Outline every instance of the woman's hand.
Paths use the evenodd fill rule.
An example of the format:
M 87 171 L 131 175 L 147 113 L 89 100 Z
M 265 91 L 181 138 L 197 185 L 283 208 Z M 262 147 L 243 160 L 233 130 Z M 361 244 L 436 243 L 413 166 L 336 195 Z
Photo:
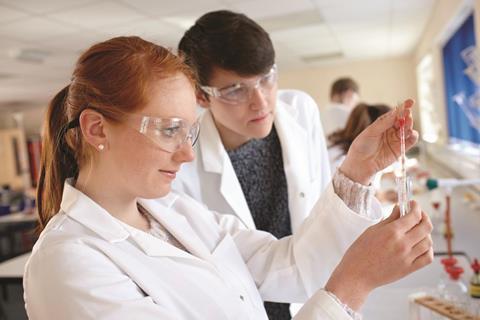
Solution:
M 395 208 L 390 217 L 371 227 L 361 234 L 349 248 L 329 279 L 325 289 L 333 293 L 344 303 L 356 310 L 362 305 L 364 300 L 373 289 L 397 280 L 432 262 L 433 258 L 432 240 L 430 234 L 432 230 L 432 225 L 428 217 L 413 200 L 410 204 L 411 211 L 401 218 L 398 207 Z
M 361 184 L 368 185 L 373 175 L 396 161 L 400 155 L 400 125 L 398 119 L 398 109 L 394 109 L 378 118 L 375 122 L 365 129 L 353 142 L 349 150 L 345 160 L 339 169 L 349 178 Z M 411 114 L 411 109 L 414 103 L 413 99 L 408 99 L 403 103 L 404 109 L 405 121 L 404 125 L 405 129 L 405 147 L 407 151 L 411 147 L 418 141 L 418 133 L 413 128 L 413 120 Z

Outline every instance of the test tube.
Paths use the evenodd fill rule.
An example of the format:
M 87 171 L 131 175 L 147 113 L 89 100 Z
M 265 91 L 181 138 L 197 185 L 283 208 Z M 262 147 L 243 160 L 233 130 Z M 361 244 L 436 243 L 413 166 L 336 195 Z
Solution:
M 400 216 L 402 216 L 406 214 L 406 213 L 410 211 L 410 207 L 409 202 L 411 195 L 411 191 L 412 181 L 411 177 L 407 176 L 403 177 L 404 176 L 398 176 L 400 177 L 396 177 L 397 191 L 399 208 L 400 212 Z

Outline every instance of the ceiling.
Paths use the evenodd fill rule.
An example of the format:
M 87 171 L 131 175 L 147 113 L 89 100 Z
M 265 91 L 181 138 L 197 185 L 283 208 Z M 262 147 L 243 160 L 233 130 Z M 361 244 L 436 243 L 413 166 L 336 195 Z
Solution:
M 234 0 L 48 0 L 0 0 L 0 111 L 22 110 L 45 105 L 52 95 L 68 83 L 74 63 L 80 52 L 96 42 L 120 35 L 137 35 L 174 49 L 184 32 L 203 13 L 214 10 L 227 9 L 244 13 L 257 21 L 269 31 L 276 50 L 278 67 L 283 70 L 309 67 L 334 61 L 382 58 L 405 55 L 411 53 L 419 39 L 433 9 L 436 0 Z

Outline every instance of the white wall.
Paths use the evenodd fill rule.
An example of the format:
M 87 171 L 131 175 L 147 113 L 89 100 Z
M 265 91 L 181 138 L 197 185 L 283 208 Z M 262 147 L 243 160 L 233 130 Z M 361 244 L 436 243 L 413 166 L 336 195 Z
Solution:
M 310 69 L 297 70 L 282 72 L 280 69 L 279 80 L 279 88 L 293 88 L 305 91 L 311 95 L 319 105 L 322 110 L 329 101 L 329 93 L 331 85 L 338 77 L 349 76 L 356 80 L 359 84 L 362 101 L 373 103 L 381 102 L 392 106 L 408 97 L 416 98 L 416 85 L 413 60 L 409 57 L 400 57 L 391 59 L 373 60 L 352 61 L 315 67 Z

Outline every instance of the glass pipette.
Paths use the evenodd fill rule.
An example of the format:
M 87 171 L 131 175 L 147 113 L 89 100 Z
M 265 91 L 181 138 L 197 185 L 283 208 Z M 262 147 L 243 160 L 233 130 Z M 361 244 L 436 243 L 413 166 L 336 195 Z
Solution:
M 405 112 L 403 104 L 397 106 L 397 115 L 400 133 L 400 175 L 397 179 L 397 190 L 399 206 L 401 216 L 405 215 L 409 210 L 409 200 L 410 184 L 410 180 L 407 176 L 406 163 L 405 136 Z

